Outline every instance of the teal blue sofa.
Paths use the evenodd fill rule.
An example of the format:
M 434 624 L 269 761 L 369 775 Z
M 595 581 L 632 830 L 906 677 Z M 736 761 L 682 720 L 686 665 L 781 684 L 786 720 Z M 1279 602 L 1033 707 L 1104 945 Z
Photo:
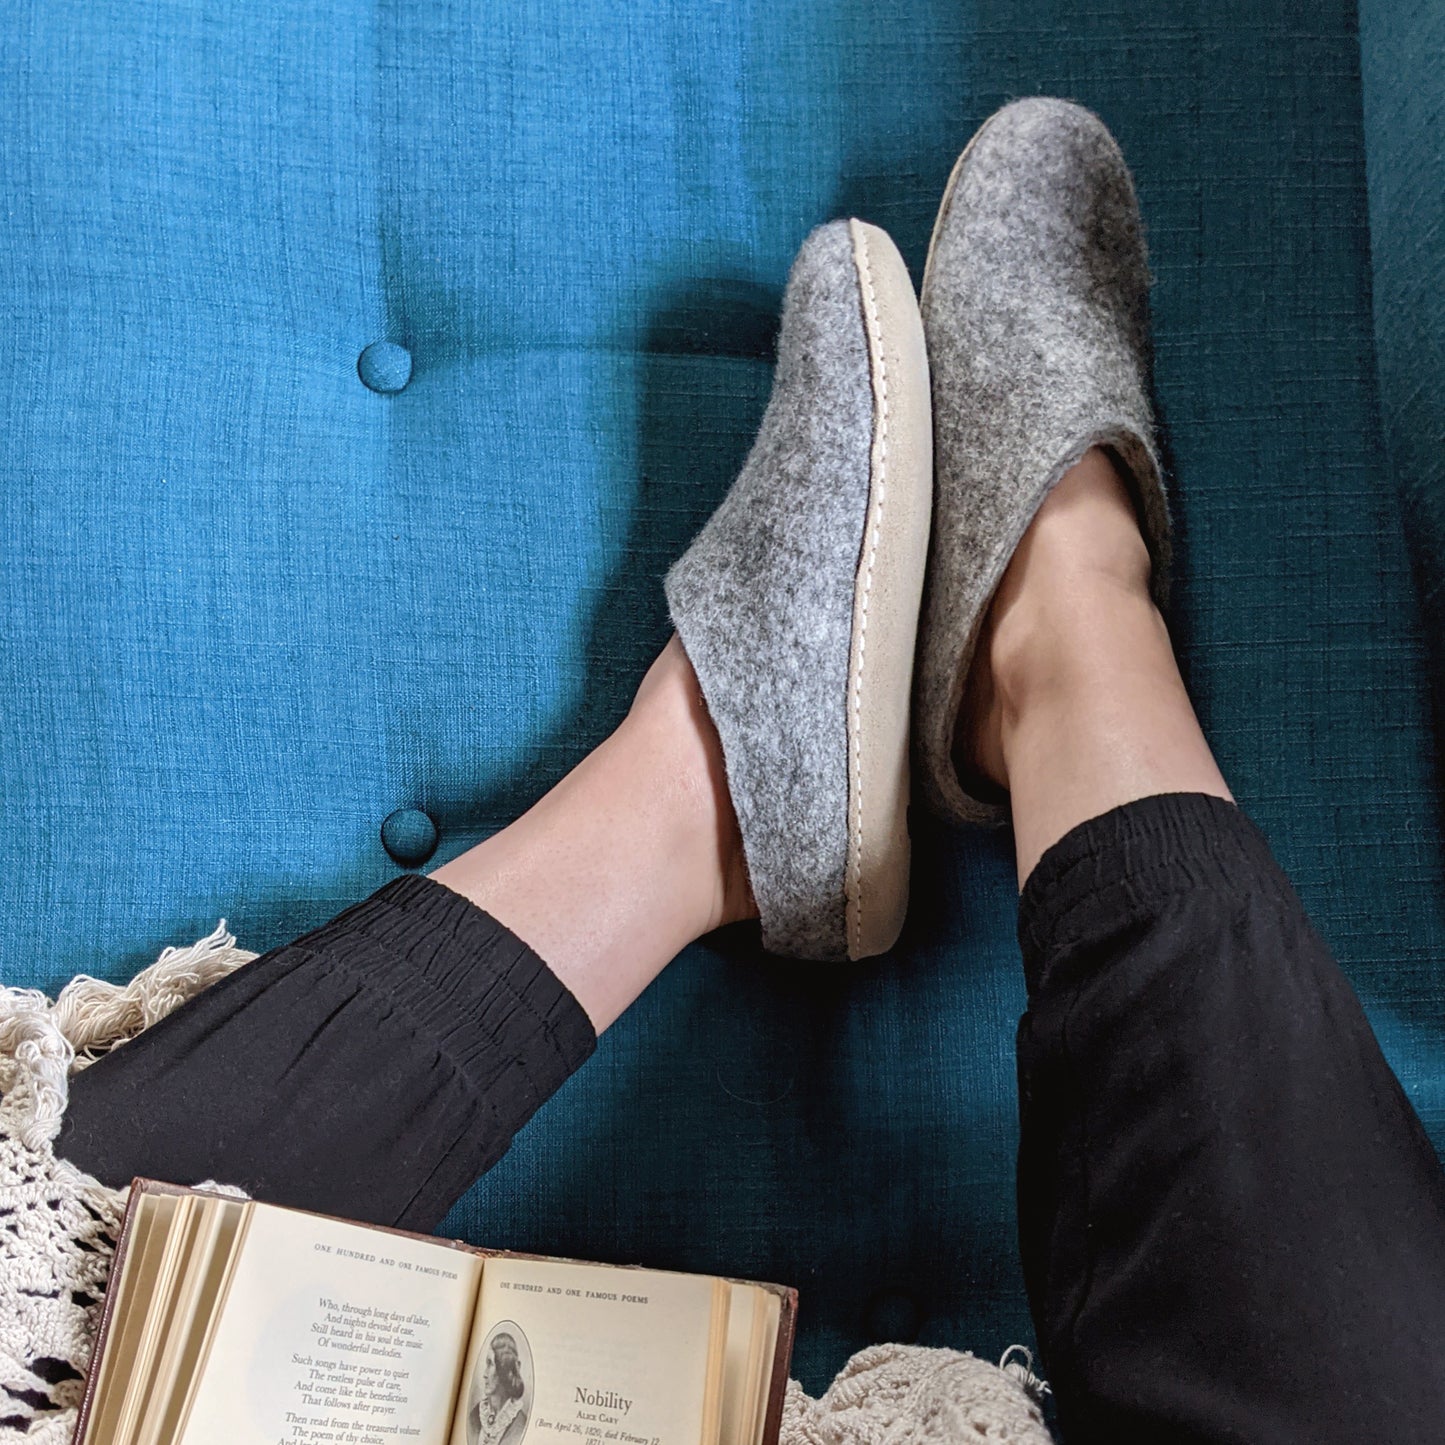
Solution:
M 1442 500 L 1441 88 L 1436 30 L 1393 0 L 1331 0 L 1069 6 L 1037 0 L 632 0 L 256 0 L 15 0 L 0 28 L 0 837 L 0 978 L 53 991 L 77 971 L 118 979 L 226 920 L 243 945 L 261 951 L 316 924 L 408 867 L 432 867 L 504 824 L 611 729 L 668 628 L 658 579 L 728 486 L 765 406 L 781 290 L 793 251 L 815 223 L 851 213 L 888 227 L 918 277 L 936 202 L 955 154 L 993 107 L 1024 92 L 1064 94 L 1101 112 L 1134 166 L 1153 253 L 1158 393 L 1182 534 L 1175 630 L 1205 726 L 1240 800 L 1266 832 L 1352 979 L 1432 1137 L 1445 1144 L 1445 878 L 1435 721 Z M 816 968 L 766 958 L 745 928 L 709 939 L 673 964 L 447 1221 L 448 1230 L 489 1244 L 779 1279 L 802 1292 L 796 1374 L 817 1390 L 853 1349 L 885 1337 L 998 1352 L 1031 1336 L 1013 1238 L 1013 1027 L 1022 1005 L 1007 836 L 955 832 L 918 817 L 914 906 L 900 947 L 864 968 Z

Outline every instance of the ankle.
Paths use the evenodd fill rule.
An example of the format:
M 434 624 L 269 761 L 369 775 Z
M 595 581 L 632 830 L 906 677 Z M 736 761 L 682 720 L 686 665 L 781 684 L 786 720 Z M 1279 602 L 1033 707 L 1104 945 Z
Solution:
M 695 900 L 698 936 L 730 923 L 756 917 L 757 910 L 751 894 L 741 836 L 728 789 L 722 747 L 694 672 L 678 637 L 674 636 L 646 673 L 616 737 L 651 773 L 669 830 L 672 852 Z
M 624 722 L 518 820 L 433 872 L 433 877 L 488 911 L 534 948 L 582 1005 L 598 1032 L 608 1027 L 684 946 L 720 925 L 755 914 L 748 891 L 741 843 L 724 779 L 720 742 L 703 706 L 691 665 L 674 639 L 647 675 Z
M 988 610 L 977 642 L 960 718 L 955 757 L 966 786 L 984 796 L 1008 790 L 1007 737 L 1022 712 L 1052 691 L 1108 689 L 1110 673 L 1143 641 L 1152 653 L 1160 642 L 1168 652 L 1168 633 L 1150 595 L 1151 562 L 1126 485 L 1106 453 L 1094 448 L 1069 471 L 1045 501 L 1012 557 Z
M 1116 576 L 1081 570 L 1058 585 L 1015 600 L 999 614 L 990 630 L 988 672 L 994 714 L 1005 740 L 1010 727 L 1026 709 L 1058 691 L 1108 690 L 1111 675 L 1132 669 L 1136 660 L 1169 652 L 1168 630 L 1145 586 L 1122 585 Z

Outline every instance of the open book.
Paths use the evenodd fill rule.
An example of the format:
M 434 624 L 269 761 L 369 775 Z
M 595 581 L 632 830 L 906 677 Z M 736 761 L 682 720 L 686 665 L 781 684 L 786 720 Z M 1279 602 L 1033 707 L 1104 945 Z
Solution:
M 132 1187 L 74 1445 L 556 1445 L 776 1445 L 791 1350 L 797 1292 L 780 1286 L 497 1251 L 139 1179 Z

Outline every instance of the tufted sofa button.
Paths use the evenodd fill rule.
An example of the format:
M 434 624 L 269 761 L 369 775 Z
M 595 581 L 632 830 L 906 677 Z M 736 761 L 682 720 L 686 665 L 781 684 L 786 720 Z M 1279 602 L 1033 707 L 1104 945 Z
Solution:
M 389 341 L 379 341 L 369 344 L 360 354 L 357 365 L 358 373 L 364 384 L 373 391 L 383 394 L 399 392 L 408 384 L 412 373 L 412 356 L 407 348 Z
M 417 867 L 432 856 L 438 843 L 438 831 L 432 819 L 421 809 L 408 808 L 397 810 L 386 817 L 381 828 L 381 840 L 387 852 L 395 862 L 404 867 Z
M 866 1307 L 865 1322 L 869 1340 L 876 1343 L 912 1343 L 918 1339 L 922 1323 L 922 1313 L 917 1302 L 910 1294 L 894 1289 L 880 1291 L 871 1297 Z

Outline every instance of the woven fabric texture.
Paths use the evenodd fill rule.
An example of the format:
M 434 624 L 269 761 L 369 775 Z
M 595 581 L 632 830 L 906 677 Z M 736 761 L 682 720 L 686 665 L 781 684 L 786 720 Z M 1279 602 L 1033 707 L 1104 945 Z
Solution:
M 0 31 L 0 403 L 5 496 L 0 512 L 0 978 L 53 991 L 78 970 L 118 979 L 223 917 L 258 950 L 308 930 L 398 873 L 381 825 L 400 812 L 388 835 L 404 863 L 440 862 L 504 823 L 611 728 L 667 626 L 660 578 L 722 496 L 747 452 L 767 398 L 781 291 L 793 253 L 814 224 L 851 213 L 889 229 L 918 279 L 935 207 L 954 158 L 978 122 L 1008 97 L 1052 92 L 1098 110 L 1131 163 L 1150 244 L 1158 387 L 1179 523 L 1178 636 L 1206 726 L 1240 800 L 1262 826 L 1363 996 L 1390 1058 L 1437 1140 L 1445 1139 L 1441 850 L 1424 650 L 1375 386 L 1358 34 L 1349 0 L 1066 6 L 1043 0 L 800 0 L 794 4 L 291 0 L 203 8 L 176 0 L 15 0 Z M 994 1355 L 1029 1332 L 1013 1236 L 1014 1024 L 1022 1005 L 1008 842 L 918 824 L 913 911 L 900 948 L 856 972 L 766 961 L 746 930 L 693 949 L 671 967 L 448 1221 L 447 1229 L 497 1245 L 789 1280 L 804 1293 L 796 1374 L 815 1393 L 858 1346 L 907 1338 Z
M 1445 47 L 1445 10 L 1393 0 L 1361 0 L 1360 35 L 1376 344 L 1384 433 L 1411 546 L 1430 654 L 1436 718 L 1445 717 L 1445 82 L 1437 60 Z

